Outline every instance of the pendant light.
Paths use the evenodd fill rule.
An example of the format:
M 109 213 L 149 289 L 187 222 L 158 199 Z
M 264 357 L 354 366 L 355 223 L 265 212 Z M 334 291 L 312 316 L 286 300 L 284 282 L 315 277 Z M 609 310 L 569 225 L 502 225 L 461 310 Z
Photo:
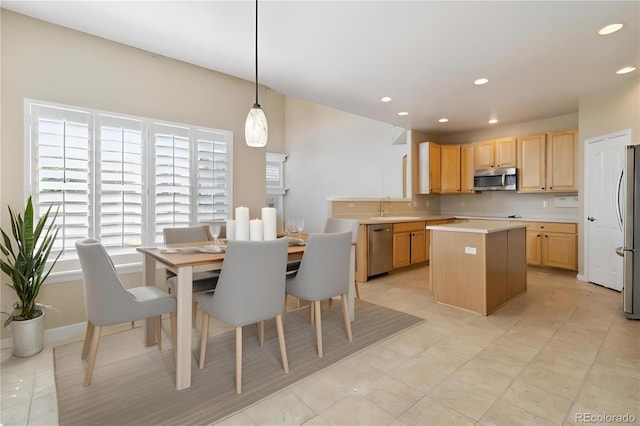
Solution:
M 248 113 L 245 125 L 245 136 L 246 144 L 251 147 L 263 147 L 266 145 L 268 137 L 268 126 L 266 117 L 258 102 L 258 0 L 256 0 L 255 39 L 255 83 L 256 99 L 254 104 Z

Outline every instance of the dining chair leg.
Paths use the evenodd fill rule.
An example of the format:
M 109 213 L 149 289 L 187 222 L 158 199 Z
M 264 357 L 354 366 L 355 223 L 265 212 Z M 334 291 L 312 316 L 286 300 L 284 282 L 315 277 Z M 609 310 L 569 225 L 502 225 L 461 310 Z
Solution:
M 347 294 L 341 294 L 343 315 L 345 324 L 345 327 L 347 335 L 349 342 L 352 342 L 353 340 L 350 321 L 348 310 L 348 303 Z
M 236 327 L 236 393 L 241 395 L 242 381 L 242 327 Z
M 87 320 L 87 326 L 81 355 L 81 359 L 83 360 L 87 358 L 88 350 L 89 352 L 90 343 L 93 337 L 94 329 L 95 331 L 95 326 L 91 321 Z
M 356 297 L 359 299 L 360 298 L 359 289 L 358 283 L 356 279 L 354 282 L 355 288 Z
M 208 337 L 209 325 L 209 314 L 203 310 L 202 330 L 201 343 L 199 363 L 199 368 L 203 370 L 206 354 L 206 349 Z
M 284 298 L 284 305 L 282 315 L 282 317 L 283 325 L 286 317 L 287 305 L 287 293 L 285 293 Z
M 160 350 L 161 352 L 162 340 L 162 330 L 161 315 L 156 316 L 156 338 L 159 352 Z
M 197 308 L 198 306 L 196 301 L 193 301 L 192 306 L 192 328 L 195 328 L 196 326 L 196 320 Z
M 313 303 L 315 306 L 315 323 L 316 333 L 318 352 L 319 358 L 323 357 L 322 337 L 321 320 L 321 312 L 320 301 L 314 301 Z
M 288 360 L 287 355 L 285 342 L 282 316 L 276 316 L 276 325 L 279 343 L 280 348 L 283 367 L 285 374 L 288 374 L 289 372 Z
M 260 321 L 257 325 L 258 330 L 258 334 L 259 346 L 262 347 L 264 346 L 264 321 Z
M 311 302 L 310 300 L 309 304 L 310 308 L 310 324 L 313 325 L 315 324 L 315 302 Z
M 91 381 L 97 353 L 99 342 L 101 330 L 100 326 L 94 328 L 94 330 L 91 341 L 91 346 L 89 352 L 89 356 L 87 368 L 83 385 L 85 387 L 89 385 Z
M 174 362 L 176 362 L 177 356 L 177 315 L 175 312 L 171 312 L 173 313 L 170 313 L 170 320 L 171 334 L 173 350 Z

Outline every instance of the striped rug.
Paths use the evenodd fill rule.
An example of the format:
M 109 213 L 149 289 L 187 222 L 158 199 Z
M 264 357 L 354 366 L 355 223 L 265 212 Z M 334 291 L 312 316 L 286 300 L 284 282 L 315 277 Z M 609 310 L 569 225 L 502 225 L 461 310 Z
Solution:
M 235 394 L 235 332 L 229 331 L 209 337 L 205 368 L 201 371 L 197 366 L 199 327 L 194 333 L 192 368 L 192 387 L 178 392 L 175 387 L 175 370 L 170 339 L 165 335 L 163 350 L 158 352 L 157 347 L 144 347 L 142 326 L 102 337 L 91 385 L 85 389 L 82 385 L 86 364 L 80 360 L 82 341 L 54 348 L 55 370 L 60 426 L 91 425 L 191 425 L 210 424 L 246 407 L 294 383 L 397 333 L 424 321 L 420 318 L 356 299 L 356 319 L 352 324 L 354 342 L 348 343 L 341 314 L 341 303 L 337 300 L 328 311 L 324 305 L 322 318 L 324 357 L 319 359 L 316 352 L 315 328 L 309 324 L 309 310 L 305 309 L 288 313 L 284 328 L 290 371 L 288 375 L 283 374 L 274 320 L 265 324 L 265 346 L 259 348 L 255 326 L 246 326 L 243 331 L 243 394 Z

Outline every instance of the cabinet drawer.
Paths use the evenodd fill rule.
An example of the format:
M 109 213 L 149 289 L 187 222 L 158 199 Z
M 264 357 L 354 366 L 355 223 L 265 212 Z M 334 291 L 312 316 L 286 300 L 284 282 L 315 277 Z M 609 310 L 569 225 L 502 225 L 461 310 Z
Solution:
M 527 225 L 527 230 L 532 231 L 536 231 L 553 232 L 560 233 L 577 234 L 577 224 L 567 223 L 541 222 L 532 222 Z
M 393 233 L 406 232 L 411 232 L 416 231 L 425 230 L 425 221 L 420 221 L 418 222 L 411 222 L 395 223 L 393 226 Z

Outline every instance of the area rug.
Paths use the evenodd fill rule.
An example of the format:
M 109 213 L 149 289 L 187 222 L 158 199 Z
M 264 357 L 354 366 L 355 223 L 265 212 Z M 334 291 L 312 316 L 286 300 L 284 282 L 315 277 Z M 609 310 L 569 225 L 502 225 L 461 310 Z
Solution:
M 353 342 L 349 343 L 345 333 L 340 302 L 334 303 L 330 309 L 324 308 L 322 322 L 324 358 L 317 358 L 315 327 L 309 324 L 309 309 L 288 312 L 284 326 L 290 373 L 283 374 L 274 320 L 265 324 L 265 346 L 259 347 L 255 326 L 246 326 L 243 331 L 243 394 L 235 394 L 235 334 L 233 330 L 209 337 L 205 367 L 201 371 L 197 365 L 198 344 L 194 343 L 192 353 L 192 387 L 178 392 L 175 387 L 175 369 L 170 342 L 165 343 L 161 352 L 155 347 L 144 347 L 141 327 L 101 337 L 92 383 L 87 389 L 82 387 L 86 363 L 80 360 L 82 341 L 54 348 L 55 372 L 60 426 L 101 425 L 181 425 L 210 424 L 250 405 L 290 385 L 397 333 L 425 321 L 420 318 L 356 299 L 356 319 L 352 324 Z M 199 331 L 193 333 L 199 338 Z

